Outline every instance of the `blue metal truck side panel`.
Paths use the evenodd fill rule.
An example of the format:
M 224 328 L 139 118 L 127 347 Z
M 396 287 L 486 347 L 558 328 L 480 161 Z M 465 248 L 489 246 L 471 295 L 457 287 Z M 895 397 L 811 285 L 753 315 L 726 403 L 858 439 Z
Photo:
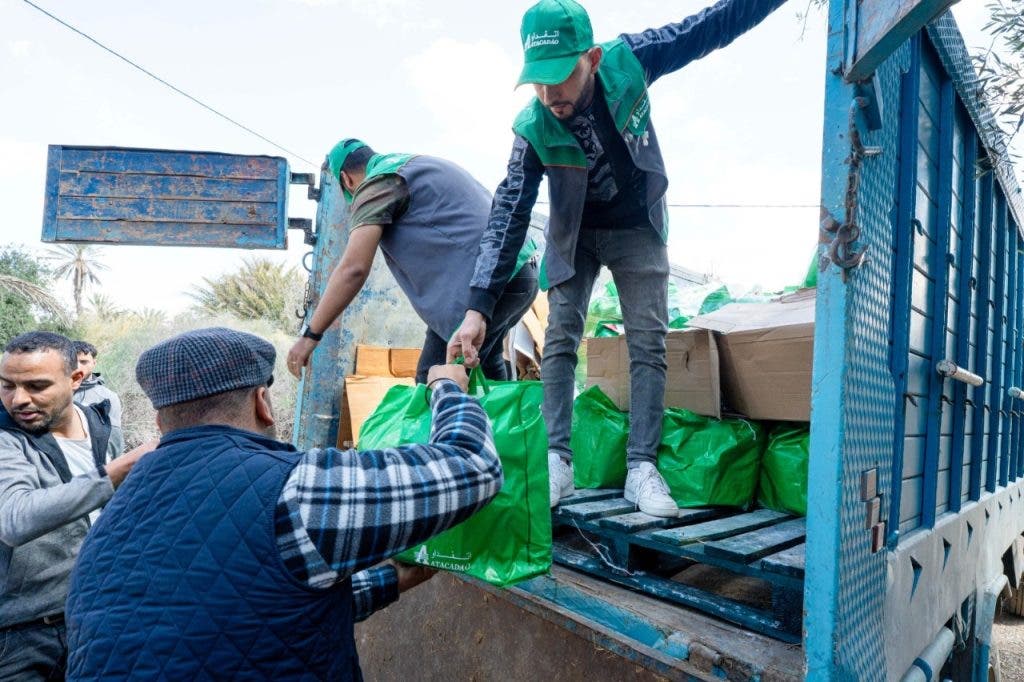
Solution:
M 856 2 L 835 2 L 831 7 L 822 188 L 823 207 L 838 219 L 851 209 L 860 232 L 858 246 L 868 246 L 869 261 L 843 274 L 832 264 L 819 275 L 812 405 L 812 426 L 805 601 L 805 640 L 809 679 L 900 679 L 926 648 L 940 652 L 964 602 L 1002 573 L 1001 555 L 1024 528 L 1018 467 L 1019 415 L 1005 391 L 1020 381 L 1021 281 L 1018 228 L 1021 203 L 989 116 L 971 95 L 972 67 L 952 18 L 946 14 L 879 63 L 873 79 L 881 111 L 881 128 L 869 131 L 855 99 L 861 92 L 834 65 L 851 63 L 851 17 L 858 16 Z M 860 486 L 862 474 L 876 469 L 888 537 L 887 548 L 873 555 Z M 986 383 L 976 389 L 942 378 L 934 368 L 944 358 L 984 377 Z M 996 158 L 995 170 L 975 176 L 978 153 Z M 857 139 L 874 153 L 856 158 Z
M 889 319 L 892 266 L 891 232 L 874 226 L 890 224 L 893 207 L 889 197 L 898 177 L 895 150 L 898 121 L 891 115 L 883 118 L 883 130 L 867 131 L 857 111 L 855 86 L 846 82 L 836 67 L 845 63 L 850 26 L 847 2 L 833 2 L 830 7 L 823 150 L 822 207 L 841 220 L 845 213 L 851 140 L 851 121 L 857 126 L 864 145 L 881 145 L 888 153 L 863 160 L 862 188 L 855 218 L 864 227 L 859 244 L 867 246 L 870 259 L 844 283 L 836 265 L 819 274 L 816 315 L 812 393 L 811 452 L 809 471 L 808 503 L 804 622 L 808 680 L 867 680 L 877 677 L 883 664 L 881 612 L 886 569 L 880 555 L 872 555 L 860 492 L 861 472 L 877 468 L 879 491 L 888 491 L 891 469 L 886 460 L 893 449 L 894 383 L 889 364 Z M 884 102 L 893 107 L 898 87 L 897 64 L 905 64 L 909 53 L 904 46 L 879 74 Z
M 43 241 L 282 249 L 286 247 L 288 166 L 284 158 L 277 157 L 140 149 L 85 147 L 53 145 L 49 149 Z
M 344 378 L 353 373 L 357 346 L 361 344 L 407 347 L 421 347 L 426 329 L 399 288 L 382 258 L 377 258 L 363 288 L 338 320 L 330 326 L 314 352 L 299 388 L 292 442 L 301 449 L 336 445 Z M 348 242 L 348 215 L 337 179 L 324 170 L 320 178 L 320 197 L 316 221 L 317 234 L 310 285 L 313 295 L 309 302 L 307 321 L 326 289 L 330 275 L 340 259 Z

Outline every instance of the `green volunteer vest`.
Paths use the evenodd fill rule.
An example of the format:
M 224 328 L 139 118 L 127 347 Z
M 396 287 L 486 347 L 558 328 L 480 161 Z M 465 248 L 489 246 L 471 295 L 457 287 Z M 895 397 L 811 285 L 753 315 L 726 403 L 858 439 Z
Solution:
M 620 38 L 601 45 L 604 52 L 597 76 L 601 81 L 605 98 L 618 130 L 624 135 L 643 136 L 650 120 L 650 104 L 643 67 L 628 46 Z M 585 155 L 572 133 L 535 97 L 532 102 L 517 116 L 512 129 L 529 142 L 546 167 L 554 166 L 586 168 Z
M 388 154 L 377 154 L 371 157 L 367 164 L 364 182 L 376 177 L 389 174 L 397 174 L 416 155 L 399 153 L 392 153 Z M 516 266 L 510 278 L 515 276 L 537 251 L 537 243 L 530 237 L 518 254 Z

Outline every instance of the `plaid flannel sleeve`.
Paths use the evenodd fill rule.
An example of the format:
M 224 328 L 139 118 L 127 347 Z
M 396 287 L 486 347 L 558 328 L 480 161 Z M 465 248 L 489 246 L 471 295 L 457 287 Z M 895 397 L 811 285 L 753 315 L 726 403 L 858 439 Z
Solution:
M 477 400 L 464 394 L 453 381 L 441 381 L 432 394 L 432 434 L 428 444 L 369 451 L 315 449 L 307 452 L 284 486 L 276 511 L 276 533 L 279 550 L 287 568 L 299 579 L 314 587 L 327 587 L 427 539 L 463 521 L 488 503 L 500 490 L 503 480 L 489 421 Z
M 378 610 L 383 608 L 397 600 L 399 595 L 396 569 L 392 566 L 386 564 L 379 567 L 364 570 L 352 575 L 353 609 L 354 622 L 361 622 Z

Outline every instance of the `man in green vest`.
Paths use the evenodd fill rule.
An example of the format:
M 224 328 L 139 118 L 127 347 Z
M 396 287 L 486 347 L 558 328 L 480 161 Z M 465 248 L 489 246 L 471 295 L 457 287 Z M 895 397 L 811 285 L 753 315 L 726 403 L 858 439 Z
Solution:
M 525 62 L 518 84 L 533 83 L 537 96 L 514 121 L 515 138 L 506 178 L 498 188 L 476 262 L 467 309 L 461 327 L 449 343 L 448 356 L 465 355 L 469 366 L 475 363 L 492 320 L 502 283 L 515 266 L 515 255 L 523 242 L 542 176 L 547 175 L 551 210 L 539 285 L 547 290 L 550 310 L 542 368 L 545 393 L 544 416 L 548 428 L 551 506 L 573 491 L 572 452 L 569 446 L 576 359 L 592 287 L 602 265 L 610 268 L 620 297 L 630 358 L 630 420 L 625 497 L 646 513 L 669 518 L 679 512 L 656 466 L 665 392 L 668 273 L 666 189 L 668 184 L 664 164 L 651 119 L 647 87 L 656 80 L 728 44 L 761 21 L 785 0 L 723 0 L 680 22 L 595 45 L 587 11 L 573 0 L 541 0 L 524 14 L 521 31 Z
M 417 383 L 425 383 L 429 367 L 444 364 L 449 337 L 457 329 L 468 303 L 469 287 L 477 251 L 486 226 L 492 198 L 489 192 L 465 170 L 450 161 L 425 155 L 379 154 L 360 140 L 349 138 L 338 143 L 328 154 L 331 175 L 338 180 L 350 211 L 349 239 L 340 262 L 332 272 L 325 293 L 286 359 L 289 370 L 298 377 L 325 330 L 337 319 L 364 285 L 378 248 L 401 289 L 428 328 L 417 371 Z M 537 266 L 532 257 L 535 247 L 531 240 L 517 248 L 515 262 L 497 292 L 493 324 L 482 343 L 481 366 L 488 379 L 507 379 L 502 339 L 530 307 L 537 293 Z

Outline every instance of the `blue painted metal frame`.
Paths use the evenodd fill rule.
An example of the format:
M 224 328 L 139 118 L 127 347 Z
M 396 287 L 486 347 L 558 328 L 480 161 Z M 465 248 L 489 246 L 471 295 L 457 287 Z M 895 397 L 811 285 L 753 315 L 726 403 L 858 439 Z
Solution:
M 983 142 L 983 147 L 994 163 L 994 173 L 1004 191 L 1018 230 L 1024 229 L 1024 193 L 1014 177 L 1014 165 L 1007 152 L 1005 139 L 983 99 L 976 96 L 977 78 L 973 64 L 952 15 L 948 12 L 928 25 L 927 31 L 944 67 L 953 80 L 961 99 Z
M 1012 328 L 1013 334 L 1013 343 L 1012 350 L 1015 360 L 1015 387 L 1024 388 L 1024 334 L 1021 329 L 1024 324 L 1024 257 L 1022 240 L 1018 235 L 1018 231 L 1015 226 L 1011 231 L 1016 245 L 1013 255 L 1016 262 L 1016 293 L 1015 301 L 1017 308 L 1017 315 L 1016 322 Z M 1024 410 L 1024 404 L 1018 399 L 1011 402 L 1014 417 L 1015 429 L 1015 436 L 1013 442 L 1013 450 L 1011 479 L 1016 480 L 1021 477 L 1024 464 Z
M 42 239 L 49 242 L 95 242 L 125 244 L 284 249 L 287 244 L 287 199 L 290 173 L 285 159 L 277 157 L 131 148 L 50 145 L 48 155 Z
M 887 531 L 887 546 L 892 547 L 899 541 L 904 462 L 906 401 L 913 264 L 913 235 L 916 221 L 915 214 L 917 174 L 919 98 L 921 74 L 921 50 L 920 35 L 910 39 L 911 61 L 908 71 L 901 76 L 899 104 L 899 170 L 895 201 L 892 311 L 890 319 L 890 368 L 894 384 L 895 414 L 893 436 L 892 474 Z
M 861 80 L 871 75 L 883 61 L 906 41 L 914 36 L 931 20 L 951 6 L 957 0 L 863 0 L 858 5 L 856 29 L 855 51 L 850 52 L 850 59 L 846 71 L 848 80 L 853 81 Z
M 981 211 L 977 221 L 978 245 L 978 270 L 975 276 L 977 284 L 977 295 L 975 300 L 976 350 L 979 366 L 985 369 L 980 373 L 987 383 L 971 389 L 974 408 L 972 430 L 972 458 L 970 472 L 970 500 L 980 500 L 982 486 L 981 475 L 982 465 L 986 454 L 985 450 L 986 412 L 990 377 L 986 360 L 990 354 L 989 339 L 989 313 L 993 190 L 993 174 L 986 174 L 980 179 L 981 189 L 979 200 Z
M 830 268 L 819 273 L 816 310 L 811 403 L 812 413 L 808 480 L 836 482 L 831 485 L 812 485 L 808 487 L 808 505 L 804 600 L 804 643 L 807 662 L 807 679 L 824 680 L 834 678 L 840 583 L 840 560 L 843 550 L 841 518 L 844 500 L 843 484 L 844 474 L 843 448 L 846 426 L 844 411 L 848 368 L 845 361 L 850 338 L 847 333 L 849 290 L 835 270 Z M 856 3 L 851 0 L 832 0 L 829 5 L 827 55 L 826 60 L 822 168 L 822 208 L 834 215 L 843 215 L 846 191 L 846 162 L 850 149 L 848 134 L 850 108 L 856 90 L 833 70 L 836 65 L 845 63 L 852 26 L 847 19 L 847 11 L 856 12 Z
M 342 360 L 354 358 L 355 348 L 351 339 L 343 338 L 341 326 L 333 323 L 325 332 L 313 353 L 298 388 L 292 442 L 299 450 L 336 445 L 340 415 L 340 397 L 346 372 L 341 366 Z M 314 298 L 308 312 L 310 316 L 326 290 L 330 275 L 343 254 L 349 234 L 347 213 L 337 181 L 332 179 L 328 171 L 322 170 L 320 180 L 321 193 L 316 219 L 317 238 L 310 284 L 314 292 Z
M 1006 303 L 1004 330 L 1004 372 L 1003 389 L 1000 393 L 1000 413 L 1004 431 L 1000 458 L 999 485 L 1004 487 L 1008 484 L 1014 450 L 1015 423 L 1012 413 L 1012 401 L 1006 389 L 1016 385 L 1016 364 L 1019 353 L 1014 352 L 1014 342 L 1017 332 L 1018 317 L 1020 308 L 1020 292 L 1017 288 L 1017 260 L 1016 245 L 1017 237 L 1008 224 L 1004 226 L 1007 241 L 1006 250 L 1007 271 L 1006 275 L 1007 289 L 1005 298 Z
M 996 490 L 1000 465 L 1000 455 L 1004 432 L 1003 409 L 1004 381 L 1006 364 L 1004 360 L 1005 344 L 1003 338 L 1005 331 L 1005 323 L 1003 319 L 1006 305 L 1006 244 L 1007 238 L 1005 205 L 1001 199 L 1001 192 L 996 191 L 994 228 L 995 232 L 995 289 L 991 293 L 994 306 L 992 313 L 992 346 L 989 369 L 990 384 L 989 401 L 989 433 L 986 478 L 986 488 L 990 493 Z
M 938 184 L 937 210 L 934 235 L 936 242 L 929 268 L 934 280 L 930 305 L 933 317 L 929 347 L 933 364 L 946 356 L 947 303 L 949 284 L 949 264 L 947 260 L 952 230 L 951 221 L 953 169 L 953 150 L 955 99 L 952 82 L 943 75 L 940 87 Z M 943 406 L 943 379 L 929 366 L 930 378 L 928 404 L 930 412 L 928 416 L 923 471 L 921 506 L 921 526 L 927 528 L 934 527 L 937 508 L 937 491 Z
M 955 362 L 973 372 L 975 368 L 968 364 L 970 353 L 970 332 L 972 301 L 973 256 L 976 231 L 975 221 L 976 183 L 974 176 L 974 167 L 977 157 L 977 138 L 973 131 L 965 126 L 963 130 L 964 150 L 961 172 L 961 217 L 960 226 L 961 242 L 958 255 L 959 280 L 957 294 L 959 302 L 957 312 L 956 328 L 958 332 Z M 966 431 L 966 402 L 968 385 L 962 382 L 954 382 L 953 408 L 954 413 L 950 477 L 950 512 L 959 512 L 962 506 L 962 485 Z

